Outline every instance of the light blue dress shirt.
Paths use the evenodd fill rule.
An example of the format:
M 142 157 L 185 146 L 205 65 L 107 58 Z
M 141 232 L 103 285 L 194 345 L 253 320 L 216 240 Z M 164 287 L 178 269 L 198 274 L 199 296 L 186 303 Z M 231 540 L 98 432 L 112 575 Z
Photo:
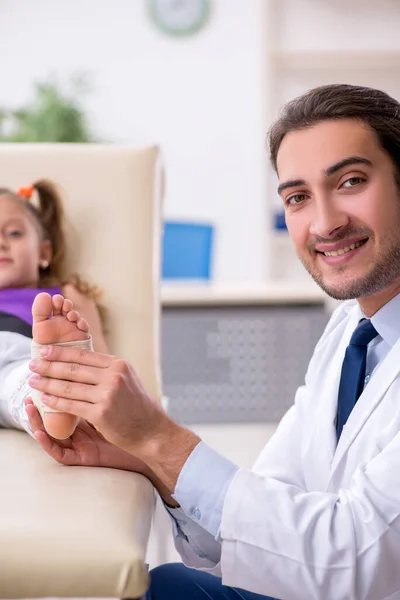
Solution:
M 201 441 L 188 458 L 179 476 L 173 497 L 180 505 L 179 509 L 167 508 L 174 520 L 174 530 L 176 536 L 185 538 L 195 550 L 200 558 L 208 558 L 214 562 L 218 559 L 214 544 L 208 544 L 210 548 L 202 547 L 208 543 L 203 544 L 201 549 L 196 546 L 195 540 L 199 525 L 219 542 L 219 534 L 221 525 L 223 508 L 228 489 L 238 469 L 233 463 Z M 400 293 L 372 316 L 371 321 L 378 333 L 368 346 L 367 355 L 365 385 L 369 382 L 378 364 L 383 360 L 400 337 Z

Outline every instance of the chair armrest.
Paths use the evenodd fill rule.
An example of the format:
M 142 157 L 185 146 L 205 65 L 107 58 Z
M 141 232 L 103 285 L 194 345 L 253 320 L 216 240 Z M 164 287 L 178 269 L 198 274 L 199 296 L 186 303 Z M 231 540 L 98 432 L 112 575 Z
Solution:
M 139 598 L 147 588 L 148 582 L 145 555 L 154 507 L 154 492 L 151 483 L 142 475 L 111 469 L 61 466 L 46 455 L 34 439 L 27 434 L 19 431 L 0 429 L 0 598 L 93 597 Z

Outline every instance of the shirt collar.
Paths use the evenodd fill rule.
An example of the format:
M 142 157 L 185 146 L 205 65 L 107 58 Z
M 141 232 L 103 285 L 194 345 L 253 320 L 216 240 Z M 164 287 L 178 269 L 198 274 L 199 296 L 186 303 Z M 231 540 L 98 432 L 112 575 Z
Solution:
M 371 317 L 371 321 L 378 333 L 389 346 L 393 347 L 400 337 L 400 294 L 398 294 L 387 303 Z
M 391 347 L 393 347 L 400 337 L 400 294 L 398 294 L 387 303 L 371 317 L 371 322 L 382 339 Z M 367 318 L 364 314 L 360 306 L 356 300 L 349 300 L 351 301 L 346 301 L 345 310 L 348 313 L 352 312 L 358 314 L 358 321 L 362 318 Z

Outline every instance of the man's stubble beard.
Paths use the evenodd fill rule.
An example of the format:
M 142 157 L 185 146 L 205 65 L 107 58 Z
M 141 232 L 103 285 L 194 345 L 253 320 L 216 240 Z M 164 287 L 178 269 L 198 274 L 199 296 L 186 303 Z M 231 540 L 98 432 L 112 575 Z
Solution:
M 397 224 L 384 239 L 384 244 L 381 248 L 379 254 L 371 264 L 366 274 L 352 281 L 332 286 L 325 284 L 322 274 L 315 269 L 312 261 L 299 256 L 303 265 L 310 275 L 320 288 L 335 300 L 347 300 L 370 296 L 378 293 L 391 285 L 400 278 L 400 210 Z M 345 273 L 347 269 L 347 265 L 335 267 L 335 271 L 340 277 L 340 273 Z M 370 232 L 368 243 L 374 242 L 375 236 Z

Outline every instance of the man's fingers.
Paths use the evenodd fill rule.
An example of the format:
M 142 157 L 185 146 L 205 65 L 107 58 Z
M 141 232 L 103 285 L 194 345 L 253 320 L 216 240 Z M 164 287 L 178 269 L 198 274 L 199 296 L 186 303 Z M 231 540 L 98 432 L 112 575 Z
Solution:
M 44 428 L 43 423 L 38 410 L 35 405 L 34 406 L 30 398 L 25 401 L 26 409 L 32 431 L 34 433 L 37 431 L 42 430 L 43 432 Z
M 95 403 L 102 400 L 102 396 L 99 393 L 99 386 L 88 385 L 81 383 L 77 383 L 67 380 L 61 380 L 44 377 L 35 374 L 30 377 L 28 382 L 31 387 L 41 392 L 60 398 L 65 398 L 71 400 L 78 400 L 84 402 Z
M 91 403 L 77 400 L 73 400 L 62 397 L 58 397 L 45 393 L 41 398 L 43 403 L 50 407 L 79 417 L 87 421 L 93 419 L 93 411 L 95 410 L 95 406 Z
M 54 440 L 44 431 L 39 430 L 34 433 L 35 438 L 39 444 L 46 453 L 59 463 L 72 466 L 80 464 L 77 459 L 76 452 L 69 448 L 62 447 Z
M 76 363 L 82 365 L 100 368 L 107 368 L 116 359 L 113 356 L 94 352 L 87 350 L 69 346 L 54 346 L 45 346 L 40 350 L 41 357 L 53 362 L 55 361 L 71 363 Z
M 34 359 L 29 363 L 29 367 L 32 372 L 51 378 L 66 380 L 93 385 L 100 383 L 102 374 L 107 372 L 105 369 L 100 369 L 96 367 L 84 365 L 74 362 L 53 362 L 42 359 Z
M 55 460 L 63 464 L 77 464 L 75 463 L 67 463 L 66 460 L 71 460 L 73 455 L 68 456 L 67 448 L 62 447 L 46 433 L 39 411 L 33 403 L 31 398 L 27 398 L 25 401 L 26 410 L 28 415 L 30 424 L 35 438 L 45 452 L 51 456 Z

